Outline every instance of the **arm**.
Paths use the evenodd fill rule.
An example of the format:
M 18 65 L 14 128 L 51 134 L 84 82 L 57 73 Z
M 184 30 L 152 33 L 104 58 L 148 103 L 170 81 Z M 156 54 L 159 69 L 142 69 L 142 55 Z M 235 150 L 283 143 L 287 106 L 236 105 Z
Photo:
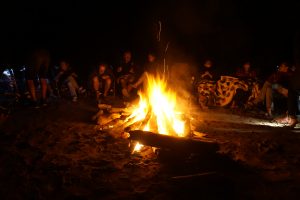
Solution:
M 64 73 L 65 72 L 61 71 L 55 76 L 55 79 L 54 77 L 55 82 L 58 82 L 60 78 Z
M 70 75 L 74 77 L 74 78 L 78 78 L 78 75 L 74 72 L 73 71 Z
M 105 74 L 106 75 L 102 75 L 101 77 L 103 80 L 110 79 L 110 76 Z

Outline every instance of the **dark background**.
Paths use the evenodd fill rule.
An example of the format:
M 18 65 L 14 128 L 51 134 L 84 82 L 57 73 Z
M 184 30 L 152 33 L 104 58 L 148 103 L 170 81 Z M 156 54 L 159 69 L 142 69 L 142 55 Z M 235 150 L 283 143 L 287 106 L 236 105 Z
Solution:
M 263 3 L 263 1 L 213 0 L 194 1 L 190 0 L 182 1 L 121 1 L 99 1 L 95 2 L 81 1 L 60 2 L 50 1 L 31 2 L 27 1 L 18 2 L 12 1 L 1 5 L 1 55 L 0 59 L 1 64 L 7 64 L 18 65 L 23 64 L 25 59 L 29 52 L 36 48 L 46 48 L 51 51 L 53 64 L 59 59 L 65 57 L 70 59 L 77 70 L 83 73 L 89 70 L 97 61 L 105 61 L 113 64 L 118 62 L 121 52 L 126 49 L 131 49 L 134 53 L 135 59 L 142 62 L 148 50 L 159 47 L 161 51 L 165 48 L 166 43 L 170 42 L 168 53 L 169 61 L 188 61 L 198 64 L 204 57 L 211 57 L 216 61 L 216 65 L 224 71 L 232 71 L 244 61 L 250 59 L 259 70 L 265 73 L 275 68 L 278 62 L 285 61 L 294 63 L 298 47 L 296 34 L 298 30 L 299 18 L 299 3 L 291 1 L 272 1 Z M 160 43 L 156 42 L 157 24 L 160 19 L 162 23 L 162 34 Z

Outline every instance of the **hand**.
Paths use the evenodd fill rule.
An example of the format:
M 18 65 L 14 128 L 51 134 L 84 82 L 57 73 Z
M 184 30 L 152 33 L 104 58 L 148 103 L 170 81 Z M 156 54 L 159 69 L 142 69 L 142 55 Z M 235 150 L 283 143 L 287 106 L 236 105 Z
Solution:
M 136 89 L 137 87 L 137 85 L 135 84 L 130 84 L 131 87 Z
M 134 73 L 134 68 L 132 68 L 128 71 L 131 73 Z
M 102 75 L 101 78 L 104 79 L 104 80 L 109 78 L 109 76 L 107 75 Z
M 76 78 L 78 77 L 76 73 L 75 74 L 74 72 L 70 75 Z
M 206 76 L 210 76 L 208 77 L 212 78 L 212 76 L 207 70 L 205 73 L 201 75 L 201 78 L 204 78 Z
M 122 67 L 118 67 L 117 70 L 117 72 L 121 72 L 122 71 Z

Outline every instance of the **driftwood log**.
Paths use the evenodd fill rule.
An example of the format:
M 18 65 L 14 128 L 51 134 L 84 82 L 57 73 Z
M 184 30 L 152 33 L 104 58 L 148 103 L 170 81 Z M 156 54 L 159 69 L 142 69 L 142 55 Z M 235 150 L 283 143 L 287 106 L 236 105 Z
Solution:
M 210 141 L 194 139 L 186 137 L 178 137 L 159 134 L 154 133 L 146 131 L 136 130 L 132 130 L 134 131 L 129 131 L 130 136 L 129 137 L 130 140 L 134 140 L 139 142 L 144 145 L 154 147 L 169 149 L 173 149 L 185 152 L 195 152 L 193 153 L 202 152 L 214 152 L 214 153 L 218 151 L 219 147 L 217 143 Z

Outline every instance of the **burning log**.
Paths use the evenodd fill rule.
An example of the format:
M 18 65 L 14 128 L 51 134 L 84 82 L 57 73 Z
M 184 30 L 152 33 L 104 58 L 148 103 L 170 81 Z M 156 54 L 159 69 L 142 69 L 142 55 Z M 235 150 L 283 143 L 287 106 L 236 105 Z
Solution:
M 134 131 L 129 131 L 130 136 L 129 139 L 137 141 L 143 144 L 144 145 L 161 148 L 170 149 L 174 149 L 178 151 L 199 153 L 204 152 L 214 152 L 214 153 L 218 151 L 218 145 L 217 143 L 206 140 L 196 140 L 191 138 L 185 137 L 178 137 L 159 134 L 154 133 L 146 131 L 136 130 L 132 130 Z

